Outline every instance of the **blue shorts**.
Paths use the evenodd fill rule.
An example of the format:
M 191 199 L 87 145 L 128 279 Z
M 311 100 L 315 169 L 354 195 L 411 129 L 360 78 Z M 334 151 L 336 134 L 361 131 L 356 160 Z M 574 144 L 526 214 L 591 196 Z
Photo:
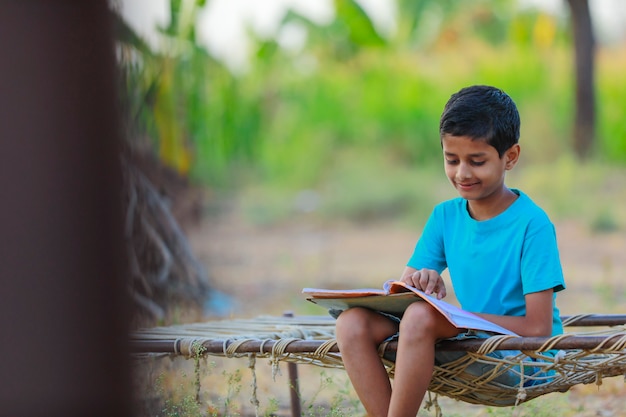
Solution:
M 435 350 L 435 366 L 449 365 L 451 368 L 455 368 L 455 372 L 451 372 L 451 378 L 459 370 L 466 374 L 478 378 L 487 378 L 491 381 L 509 387 L 519 387 L 524 374 L 524 387 L 548 383 L 552 380 L 555 371 L 544 371 L 543 367 L 537 365 L 542 362 L 541 359 L 530 357 L 517 350 L 497 350 L 484 355 L 484 360 L 477 360 L 464 351 L 441 351 Z M 495 335 L 493 333 L 475 330 L 467 330 L 448 340 L 456 341 L 474 339 L 485 339 Z M 386 352 L 382 358 L 395 362 L 397 352 Z M 399 332 L 387 339 L 386 342 L 398 340 Z M 382 313 L 395 321 L 400 321 L 397 317 Z M 507 359 L 515 365 L 503 364 Z M 553 356 L 550 351 L 543 354 Z

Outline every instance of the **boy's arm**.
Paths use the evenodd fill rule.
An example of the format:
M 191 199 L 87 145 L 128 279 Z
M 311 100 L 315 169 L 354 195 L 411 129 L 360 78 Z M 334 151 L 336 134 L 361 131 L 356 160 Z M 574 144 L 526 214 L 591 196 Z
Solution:
M 526 316 L 507 316 L 479 313 L 474 313 L 477 315 L 512 331 L 521 336 L 532 337 L 544 337 L 551 336 L 552 332 L 553 308 L 553 289 L 550 289 L 542 291 L 528 294 L 525 296 L 526 308 Z

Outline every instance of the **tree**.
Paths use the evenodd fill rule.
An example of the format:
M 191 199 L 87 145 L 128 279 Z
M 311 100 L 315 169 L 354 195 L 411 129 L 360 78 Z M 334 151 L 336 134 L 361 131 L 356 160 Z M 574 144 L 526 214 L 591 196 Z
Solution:
M 595 101 L 594 78 L 594 66 L 595 42 L 588 0 L 567 0 L 571 13 L 575 52 L 576 94 L 576 106 L 573 130 L 575 152 L 581 158 L 588 156 L 593 146 L 595 133 Z
M 191 153 L 188 148 L 187 126 L 178 119 L 186 120 L 189 107 L 193 107 L 178 90 L 180 69 L 187 62 L 150 49 L 149 45 L 124 21 L 117 11 L 113 10 L 111 14 L 118 53 L 117 67 L 120 84 L 120 101 L 124 140 L 121 168 L 123 172 L 123 205 L 125 212 L 124 234 L 130 271 L 127 289 L 133 302 L 133 327 L 158 324 L 169 318 L 169 313 L 181 304 L 188 310 L 203 312 L 210 297 L 214 295 L 206 268 L 196 259 L 180 224 L 198 221 L 202 192 L 191 184 L 188 177 Z M 193 26 L 180 26 L 182 2 L 174 0 L 170 4 L 171 22 L 163 31 L 174 44 L 180 36 L 194 41 Z

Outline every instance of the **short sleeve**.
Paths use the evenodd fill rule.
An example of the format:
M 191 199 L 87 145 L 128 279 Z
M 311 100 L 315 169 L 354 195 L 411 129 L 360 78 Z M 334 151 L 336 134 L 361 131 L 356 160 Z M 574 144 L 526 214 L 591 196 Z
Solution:
M 407 266 L 417 269 L 422 269 L 424 268 L 436 270 L 440 275 L 447 266 L 445 252 L 443 226 L 443 214 L 440 206 L 436 206 L 426 223 L 421 235 L 416 244 L 414 251 L 407 264 Z
M 555 227 L 547 218 L 537 218 L 529 223 L 522 252 L 521 267 L 521 271 L 523 286 L 523 292 L 526 294 L 552 289 L 556 292 L 565 289 L 565 283 L 558 248 Z

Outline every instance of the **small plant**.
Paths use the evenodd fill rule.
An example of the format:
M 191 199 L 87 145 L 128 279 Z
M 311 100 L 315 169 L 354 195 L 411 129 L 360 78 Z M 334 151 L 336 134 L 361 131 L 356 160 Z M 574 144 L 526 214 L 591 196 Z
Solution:
M 157 379 L 155 385 L 155 389 L 158 395 L 162 397 L 167 397 L 164 401 L 161 413 L 156 416 L 159 417 L 201 417 L 201 413 L 200 406 L 192 394 L 183 395 L 186 390 L 184 384 L 181 383 L 178 387 L 178 390 L 182 396 L 179 401 L 174 399 L 176 392 L 168 394 L 165 391 L 163 387 L 164 376 L 162 373 Z M 182 378 L 186 378 L 185 373 Z
M 208 350 L 199 342 L 193 342 L 191 350 L 193 354 L 194 364 L 194 373 L 195 377 L 194 381 L 196 397 L 195 395 L 196 403 L 200 403 L 201 377 L 201 368 L 200 359 L 204 357 L 204 353 Z
M 278 411 L 280 407 L 279 408 L 279 403 L 277 399 L 275 398 L 269 398 L 269 403 L 263 414 L 264 417 L 271 417 L 275 415 Z
M 362 404 L 351 388 L 352 386 L 348 378 L 343 379 L 343 386 L 338 386 L 337 393 L 333 398 L 331 405 L 331 415 L 336 416 L 344 414 L 333 414 L 337 410 L 342 410 L 342 405 L 347 403 L 349 406 L 347 411 L 350 412 L 347 415 L 361 414 L 365 413 Z
M 307 401 L 303 401 L 303 408 L 306 409 L 307 416 L 315 416 L 315 406 L 314 404 L 317 398 L 320 394 L 322 392 L 327 388 L 333 385 L 332 379 L 323 370 L 320 374 L 320 384 L 316 391 L 315 391 L 307 405 Z
M 225 371 L 221 374 L 227 379 L 227 385 L 228 389 L 227 394 L 223 401 L 224 410 L 223 413 L 224 416 L 236 416 L 240 414 L 232 410 L 235 404 L 233 400 L 240 392 L 242 387 L 241 383 L 242 379 L 242 372 L 238 369 L 232 373 L 228 373 Z
M 324 370 L 320 374 L 320 382 L 319 386 L 309 401 L 304 401 L 303 406 L 304 410 L 303 415 L 309 417 L 323 416 L 342 417 L 352 416 L 362 411 L 362 407 L 359 400 L 352 394 L 349 388 L 349 381 L 345 378 L 343 387 L 339 387 L 333 377 L 328 375 Z M 333 389 L 336 393 L 328 406 L 320 405 L 314 405 L 321 393 Z M 343 407 L 346 402 L 351 405 L 347 410 Z
M 497 408 L 487 407 L 486 411 L 489 416 L 500 417 L 551 417 L 553 416 L 568 417 L 576 415 L 567 411 L 567 396 L 560 395 L 558 396 L 551 396 L 533 400 L 514 407 L 509 407 Z
M 619 224 L 615 217 L 613 213 L 610 209 L 605 208 L 598 213 L 592 221 L 590 226 L 593 232 L 600 233 L 607 233 L 614 232 L 619 230 Z

